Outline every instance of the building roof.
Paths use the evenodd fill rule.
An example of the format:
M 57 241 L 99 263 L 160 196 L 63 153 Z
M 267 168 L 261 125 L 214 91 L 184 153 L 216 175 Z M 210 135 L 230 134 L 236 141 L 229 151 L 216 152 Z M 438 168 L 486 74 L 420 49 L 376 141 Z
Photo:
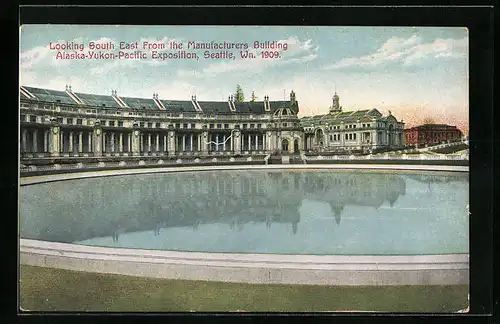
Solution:
M 269 101 L 270 110 L 266 111 L 265 106 L 263 101 L 249 102 L 235 102 L 235 111 L 231 110 L 230 106 L 228 101 L 197 101 L 203 113 L 229 114 L 236 113 L 261 114 L 266 113 L 272 113 L 281 108 L 289 108 L 296 114 L 299 112 L 298 101 Z M 22 86 L 27 90 L 35 97 L 29 97 L 20 89 L 21 98 L 45 102 L 68 104 L 74 105 L 76 102 L 67 92 L 61 91 Z M 119 109 L 123 109 L 111 95 L 102 95 L 74 92 L 74 93 L 84 104 L 95 107 L 102 107 Z M 146 98 L 126 97 L 119 96 L 122 102 L 128 107 L 132 109 L 141 109 L 153 111 L 162 111 L 158 106 L 153 99 Z M 158 99 L 164 106 L 167 112 L 185 112 L 196 113 L 197 111 L 191 100 L 170 100 Z
M 364 117 L 372 119 L 375 118 L 379 118 L 383 115 L 376 109 L 375 108 L 371 109 L 351 111 L 332 112 L 328 114 L 309 116 L 302 117 L 301 120 L 303 122 L 319 122 L 323 121 L 326 122 L 332 120 L 350 122 L 356 121 Z
M 53 90 L 36 88 L 30 87 L 23 87 L 27 90 L 33 94 L 38 100 L 48 102 L 54 102 L 54 103 L 58 102 L 66 104 L 75 104 L 75 102 L 66 92 L 62 91 Z M 22 91 L 19 93 L 23 94 L 21 98 L 25 97 Z
M 455 125 L 439 124 L 424 124 L 422 125 L 418 125 L 404 130 L 406 131 L 424 129 L 438 129 L 443 128 L 454 129 L 458 130 L 458 129 Z

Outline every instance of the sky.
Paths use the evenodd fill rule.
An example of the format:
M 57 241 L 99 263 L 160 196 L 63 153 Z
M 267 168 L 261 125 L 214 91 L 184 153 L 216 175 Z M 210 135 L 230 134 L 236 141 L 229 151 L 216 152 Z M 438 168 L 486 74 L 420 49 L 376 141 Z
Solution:
M 299 117 L 327 113 L 336 91 L 344 111 L 376 108 L 385 115 L 390 111 L 397 119 L 405 122 L 405 127 L 411 127 L 422 123 L 424 119 L 430 118 L 437 123 L 453 124 L 468 133 L 469 108 L 468 99 L 468 33 L 465 27 L 388 27 L 224 26 L 159 26 L 23 25 L 20 30 L 20 85 L 64 90 L 66 85 L 72 85 L 72 91 L 108 95 L 115 89 L 120 96 L 152 98 L 154 92 L 162 100 L 188 100 L 195 94 L 199 101 L 226 101 L 229 95 L 235 92 L 237 83 L 242 86 L 247 101 L 253 91 L 259 101 L 267 95 L 271 101 L 288 99 L 291 89 L 295 92 L 300 108 Z M 239 48 L 228 49 L 226 53 L 232 53 L 232 58 L 204 58 L 205 49 L 188 48 L 189 42 L 202 43 L 247 43 L 249 52 L 256 58 L 242 58 Z M 124 54 L 133 54 L 142 51 L 143 59 L 104 58 L 94 59 L 92 54 L 119 54 L 120 50 Z M 271 42 L 282 45 L 279 50 L 254 48 L 255 41 L 260 43 Z M 156 50 L 160 54 L 155 56 L 152 48 L 144 48 L 144 42 L 151 44 L 164 44 L 166 48 Z M 102 45 L 113 43 L 114 49 L 91 49 L 90 43 Z M 58 52 L 83 56 L 83 58 L 64 59 L 58 58 Z M 77 48 L 61 50 L 61 44 L 78 44 L 84 47 L 81 51 Z M 170 58 L 175 54 L 181 56 L 187 53 L 196 54 L 198 59 Z M 119 49 L 121 44 L 138 44 L 138 49 Z M 169 49 L 170 42 L 183 45 L 182 49 Z M 262 51 L 269 51 L 274 57 L 262 58 Z M 209 54 L 218 55 L 222 50 L 210 49 Z M 165 60 L 157 57 L 163 54 L 169 55 Z

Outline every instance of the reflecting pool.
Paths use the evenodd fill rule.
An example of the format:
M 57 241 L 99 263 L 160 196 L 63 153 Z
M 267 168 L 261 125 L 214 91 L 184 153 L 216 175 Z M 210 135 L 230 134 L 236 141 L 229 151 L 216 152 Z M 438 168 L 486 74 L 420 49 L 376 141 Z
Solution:
M 185 251 L 290 254 L 341 255 L 415 255 L 469 253 L 469 220 L 467 208 L 469 201 L 469 186 L 468 173 L 299 170 L 243 170 L 239 171 L 211 171 L 129 175 L 61 181 L 23 186 L 20 190 L 20 234 L 22 238 L 100 246 Z

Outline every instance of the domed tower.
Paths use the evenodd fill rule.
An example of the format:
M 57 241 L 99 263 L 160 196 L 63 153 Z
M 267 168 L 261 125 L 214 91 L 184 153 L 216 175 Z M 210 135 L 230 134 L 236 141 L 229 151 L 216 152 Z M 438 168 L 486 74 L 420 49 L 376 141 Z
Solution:
M 342 111 L 342 107 L 340 106 L 339 97 L 336 91 L 333 97 L 333 103 L 331 107 L 330 108 L 330 113 L 335 113 L 340 112 Z

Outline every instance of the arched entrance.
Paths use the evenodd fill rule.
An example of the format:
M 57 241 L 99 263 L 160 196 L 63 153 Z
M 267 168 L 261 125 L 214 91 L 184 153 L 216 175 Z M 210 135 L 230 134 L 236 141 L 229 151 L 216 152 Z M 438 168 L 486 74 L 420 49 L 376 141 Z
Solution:
M 297 153 L 299 152 L 299 141 L 300 140 L 296 139 L 294 141 L 294 152 Z
M 393 135 L 394 129 L 392 128 L 394 128 L 392 124 L 390 126 L 389 124 L 388 137 L 388 146 L 393 146 L 394 138 L 394 133 Z
M 324 140 L 324 134 L 321 128 L 318 128 L 315 132 L 315 141 L 316 145 L 318 145 L 323 146 Z
M 284 152 L 288 152 L 288 148 L 289 144 L 287 139 L 283 139 L 282 142 L 282 151 Z

